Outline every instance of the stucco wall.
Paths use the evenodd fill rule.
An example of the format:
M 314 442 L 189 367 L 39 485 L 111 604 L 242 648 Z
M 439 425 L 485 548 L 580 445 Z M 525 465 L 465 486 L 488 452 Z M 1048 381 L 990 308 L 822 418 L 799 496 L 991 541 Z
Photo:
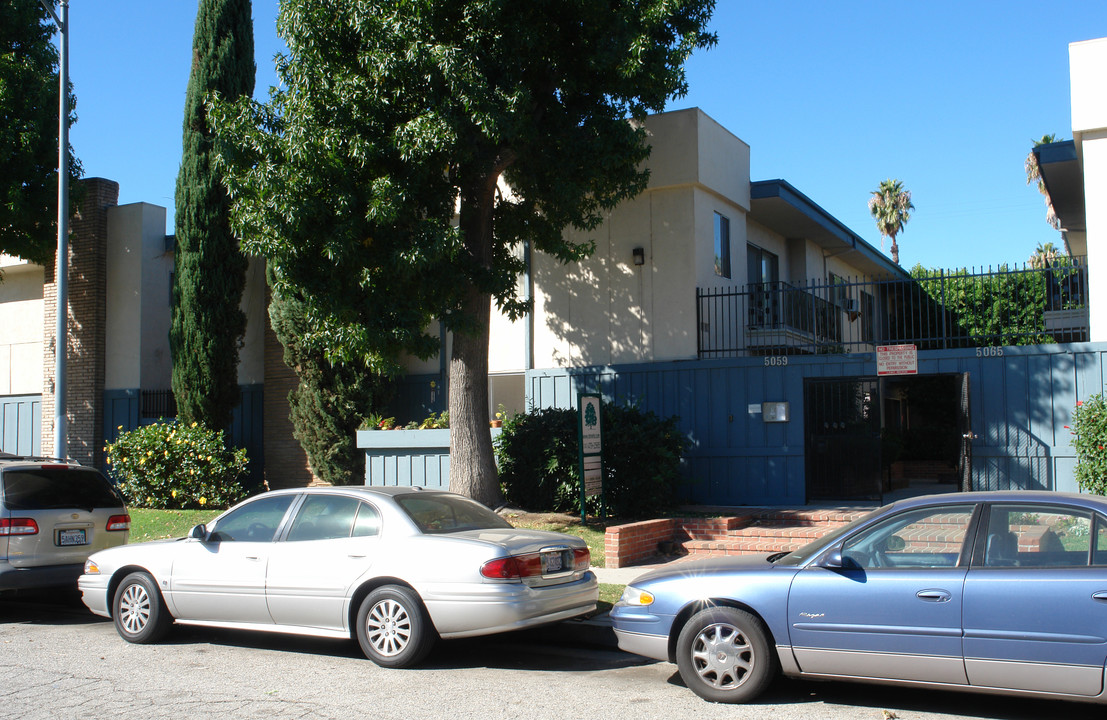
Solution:
M 44 268 L 9 258 L 3 267 L 3 278 L 0 282 L 0 395 L 24 395 L 41 394 L 43 387 L 43 346 L 42 342 L 43 310 L 43 286 Z
M 1107 284 L 1096 280 L 1097 268 L 1107 267 L 1107 204 L 1103 200 L 1107 195 L 1107 95 L 1103 88 L 1104 68 L 1107 68 L 1107 37 L 1069 45 L 1072 125 L 1084 176 L 1084 187 L 1088 262 L 1092 275 L 1089 285 L 1090 325 L 1090 340 L 1095 341 L 1107 341 Z

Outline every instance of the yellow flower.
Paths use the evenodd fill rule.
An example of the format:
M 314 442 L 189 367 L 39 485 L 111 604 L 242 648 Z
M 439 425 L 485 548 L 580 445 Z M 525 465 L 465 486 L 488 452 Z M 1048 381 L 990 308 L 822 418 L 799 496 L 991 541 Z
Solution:
M 144 465 L 146 458 L 144 457 L 142 458 L 140 458 L 139 463 L 140 465 Z
M 123 430 L 123 425 L 119 425 L 117 429 L 119 430 Z
M 205 505 L 206 503 L 206 498 L 204 497 L 200 497 L 199 500 L 199 504 L 201 505 Z
M 191 425 L 190 427 L 194 428 L 197 427 L 197 423 L 198 424 L 195 420 Z
M 171 493 L 171 497 L 176 498 L 177 494 L 177 492 L 176 490 L 172 490 Z
M 164 452 L 164 456 L 167 457 L 169 456 L 169 451 L 167 450 L 165 451 Z
M 149 457 L 153 455 L 153 451 L 152 450 L 148 450 L 147 455 Z

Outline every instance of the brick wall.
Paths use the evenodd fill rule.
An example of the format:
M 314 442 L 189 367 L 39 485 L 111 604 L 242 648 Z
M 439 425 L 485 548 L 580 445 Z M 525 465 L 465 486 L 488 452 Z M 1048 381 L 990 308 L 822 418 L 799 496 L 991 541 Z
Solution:
M 66 391 L 68 456 L 88 465 L 97 465 L 102 461 L 103 439 L 102 433 L 105 349 L 107 219 L 108 209 L 118 203 L 118 183 L 101 178 L 89 178 L 81 181 L 84 196 L 70 223 L 69 251 Z M 42 398 L 42 452 L 46 455 L 66 454 L 54 448 L 54 426 L 55 404 L 54 386 L 56 321 L 58 309 L 54 265 L 49 265 L 44 272 L 44 390 Z
M 625 525 L 608 527 L 605 533 L 605 566 L 611 568 L 625 567 L 641 563 L 659 554 L 658 542 L 673 542 L 677 524 L 675 519 L 668 518 L 638 522 Z
M 270 489 L 307 486 L 317 482 L 310 469 L 305 453 L 293 435 L 289 412 L 288 393 L 298 385 L 298 378 L 293 370 L 286 365 L 283 359 L 284 351 L 269 323 L 266 312 L 264 359 L 264 450 L 265 480 Z

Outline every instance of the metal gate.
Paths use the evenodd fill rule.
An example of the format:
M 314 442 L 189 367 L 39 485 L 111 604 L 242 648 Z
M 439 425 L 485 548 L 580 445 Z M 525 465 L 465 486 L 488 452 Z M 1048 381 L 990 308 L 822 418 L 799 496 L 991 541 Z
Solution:
M 877 499 L 882 497 L 879 381 L 875 378 L 809 379 L 805 383 L 806 491 L 807 501 Z

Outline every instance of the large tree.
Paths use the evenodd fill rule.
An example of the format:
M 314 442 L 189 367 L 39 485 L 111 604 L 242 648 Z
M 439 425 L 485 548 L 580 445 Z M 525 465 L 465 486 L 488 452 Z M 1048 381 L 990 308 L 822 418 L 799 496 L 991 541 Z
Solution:
M 877 190 L 872 192 L 868 203 L 868 207 L 882 237 L 882 249 L 884 237 L 890 238 L 890 254 L 893 262 L 899 264 L 899 250 L 896 238 L 910 218 L 910 214 L 914 209 L 910 191 L 905 190 L 902 181 L 889 179 L 881 182 Z
M 4 0 L 0 23 L 0 251 L 42 264 L 50 263 L 56 248 L 58 185 L 59 52 L 51 41 L 58 28 L 39 0 Z M 68 167 L 71 189 L 81 175 L 81 166 L 70 148 Z M 68 95 L 69 125 L 76 121 L 75 100 L 70 87 Z
M 191 73 L 186 94 L 183 135 L 183 154 L 176 187 L 175 208 L 176 253 L 170 341 L 173 358 L 172 385 L 181 420 L 198 421 L 214 430 L 227 428 L 240 397 L 237 380 L 238 347 L 247 323 L 240 306 L 247 262 L 229 225 L 230 199 L 215 165 L 214 139 L 204 102 L 214 94 L 230 99 L 252 96 L 255 77 L 251 0 L 201 0 L 196 17 Z
M 639 120 L 686 91 L 683 63 L 694 49 L 711 45 L 715 37 L 705 32 L 714 0 L 453 0 L 287 0 L 277 26 L 290 51 L 278 66 L 283 85 L 265 106 L 240 106 L 224 117 L 237 227 L 247 247 L 273 262 L 277 286 L 295 287 L 308 303 L 310 341 L 343 358 L 359 358 L 374 368 L 394 368 L 400 348 L 426 356 L 438 346 L 424 331 L 435 316 L 454 334 L 450 363 L 451 489 L 490 504 L 499 496 L 488 426 L 488 328 L 492 301 L 511 318 L 529 309 L 516 292 L 524 242 L 566 263 L 588 256 L 594 246 L 566 242 L 564 228 L 595 229 L 606 211 L 645 188 L 649 148 Z

